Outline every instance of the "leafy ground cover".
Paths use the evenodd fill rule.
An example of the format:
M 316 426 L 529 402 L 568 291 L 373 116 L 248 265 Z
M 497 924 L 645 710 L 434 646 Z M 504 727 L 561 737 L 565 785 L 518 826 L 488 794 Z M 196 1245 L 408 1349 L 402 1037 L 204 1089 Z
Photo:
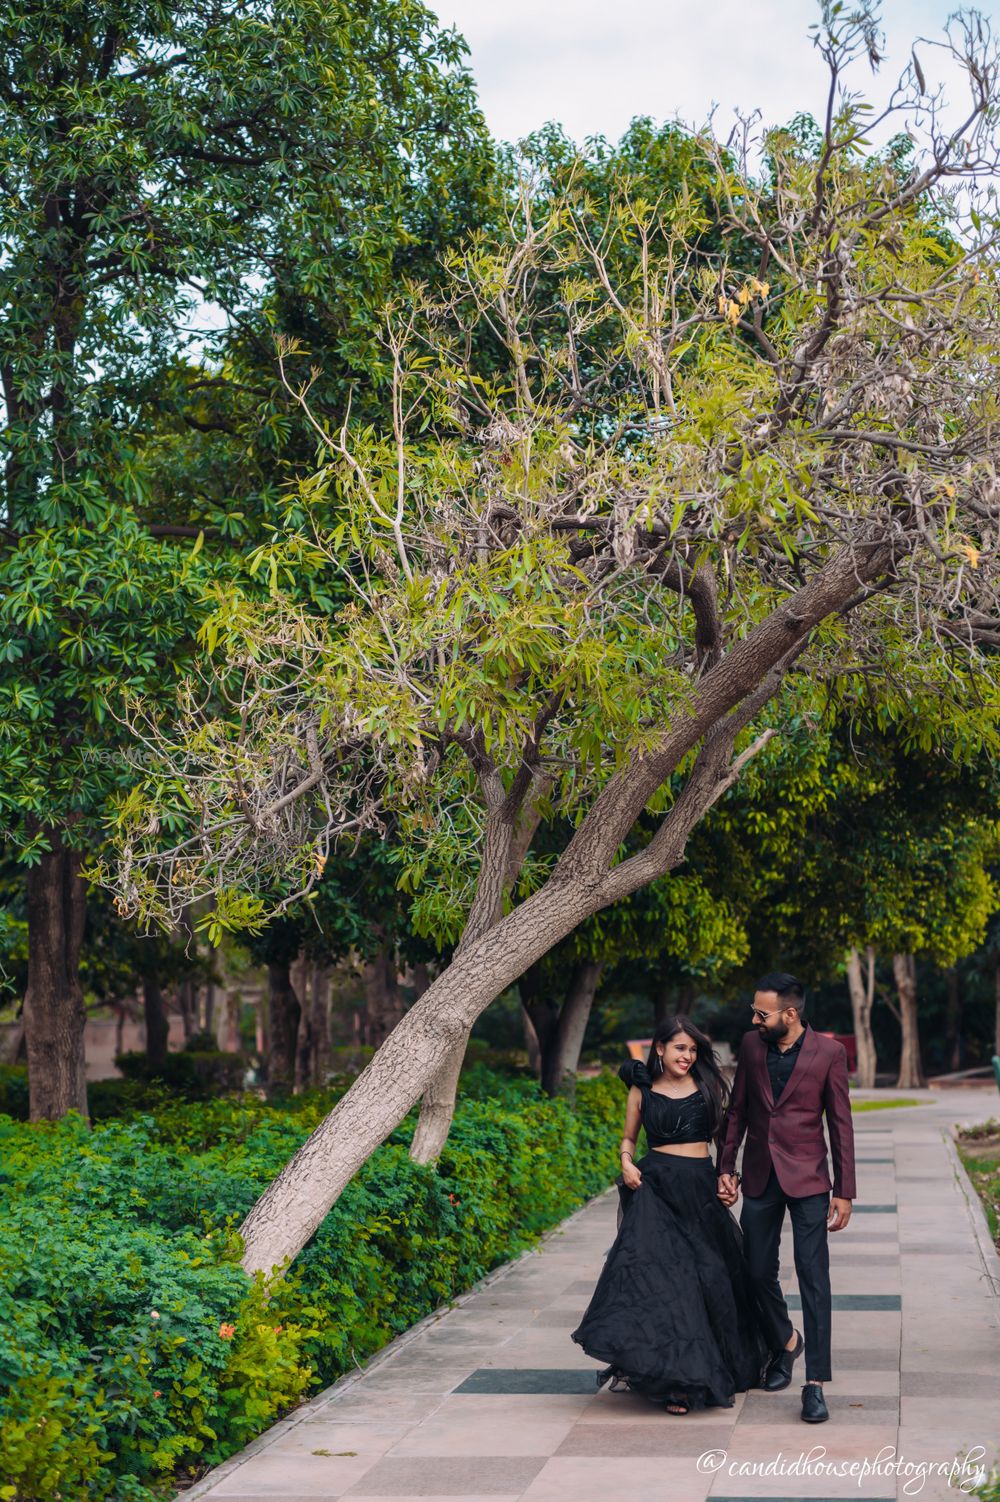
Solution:
M 282 1414 L 526 1246 L 615 1178 L 624 1092 L 612 1075 L 580 1082 L 575 1108 L 542 1096 L 533 1081 L 506 1078 L 479 1068 L 470 1071 L 445 1153 L 436 1169 L 417 1166 L 407 1156 L 413 1120 L 399 1127 L 364 1167 L 297 1262 L 269 1297 L 240 1270 L 237 1227 L 253 1202 L 333 1103 L 330 1091 L 275 1106 L 244 1097 L 172 1105 L 87 1127 L 77 1117 L 33 1126 L 0 1115 L 0 1497 L 7 1502 L 50 1502 L 70 1498 L 143 1502 L 234 1452 Z

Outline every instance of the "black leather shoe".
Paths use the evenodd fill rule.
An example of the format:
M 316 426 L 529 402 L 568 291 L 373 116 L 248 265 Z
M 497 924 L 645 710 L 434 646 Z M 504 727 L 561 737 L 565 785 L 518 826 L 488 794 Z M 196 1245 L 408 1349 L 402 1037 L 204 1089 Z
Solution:
M 791 1349 L 784 1349 L 772 1358 L 765 1371 L 762 1387 L 768 1391 L 777 1391 L 786 1388 L 791 1381 L 794 1362 L 803 1350 L 803 1338 L 800 1332 L 796 1332 L 796 1345 Z
M 801 1416 L 804 1422 L 817 1423 L 825 1421 L 829 1418 L 829 1412 L 825 1401 L 822 1385 L 808 1382 L 802 1386 L 802 1411 Z

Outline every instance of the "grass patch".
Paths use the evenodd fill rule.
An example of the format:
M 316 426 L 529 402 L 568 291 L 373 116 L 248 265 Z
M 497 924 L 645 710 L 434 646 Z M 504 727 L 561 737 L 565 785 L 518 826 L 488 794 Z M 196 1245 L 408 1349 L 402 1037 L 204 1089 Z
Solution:
M 960 1158 L 981 1201 L 994 1245 L 1000 1254 L 1000 1120 L 992 1118 L 986 1122 L 959 1131 L 957 1135 L 957 1148 Z
M 852 1102 L 851 1107 L 852 1113 L 858 1113 L 902 1107 L 908 1107 L 922 1105 L 922 1101 L 912 1098 L 902 1098 L 859 1102 Z

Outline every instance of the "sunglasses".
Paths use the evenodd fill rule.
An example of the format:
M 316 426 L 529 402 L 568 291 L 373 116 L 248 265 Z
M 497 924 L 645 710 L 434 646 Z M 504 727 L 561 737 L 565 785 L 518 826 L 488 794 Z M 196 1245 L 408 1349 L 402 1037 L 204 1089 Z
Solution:
M 763 1020 L 772 1015 L 780 1015 L 780 1011 L 769 1011 L 754 1007 L 751 1007 L 751 1012 L 753 1017 Z

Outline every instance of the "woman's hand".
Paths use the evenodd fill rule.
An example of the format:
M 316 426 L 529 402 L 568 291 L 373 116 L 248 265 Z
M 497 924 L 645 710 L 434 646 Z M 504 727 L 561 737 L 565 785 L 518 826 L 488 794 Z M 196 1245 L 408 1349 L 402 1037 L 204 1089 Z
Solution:
M 631 1160 L 623 1160 L 622 1165 L 622 1173 L 623 1181 L 626 1187 L 632 1190 L 636 1189 L 641 1186 L 642 1178 L 641 1173 Z

